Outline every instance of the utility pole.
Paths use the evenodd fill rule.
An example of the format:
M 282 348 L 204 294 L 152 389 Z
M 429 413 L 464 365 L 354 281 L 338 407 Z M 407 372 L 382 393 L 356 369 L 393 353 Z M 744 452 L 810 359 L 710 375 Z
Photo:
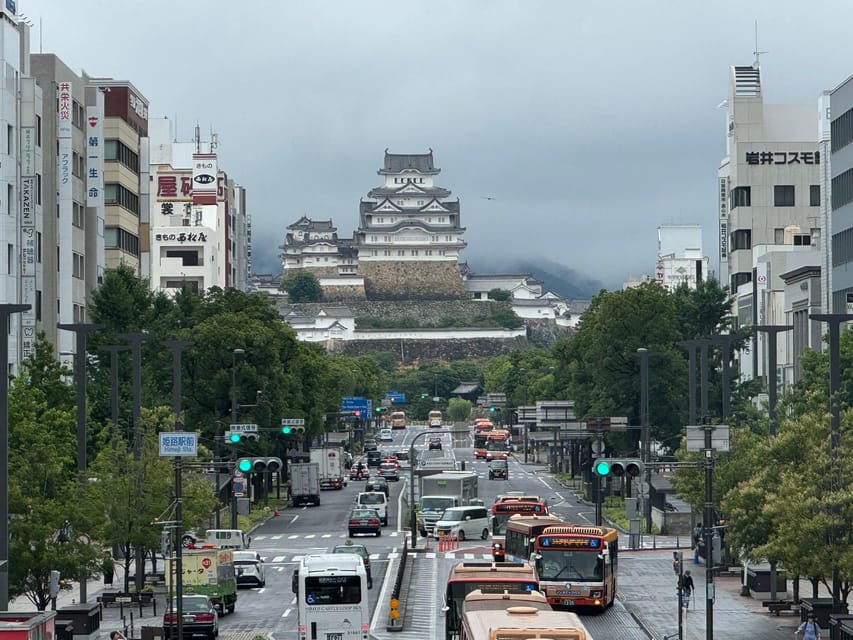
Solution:
M 713 494 L 713 473 L 714 461 L 712 443 L 712 434 L 715 428 L 710 423 L 709 416 L 704 416 L 703 420 L 705 469 L 705 494 L 704 515 L 705 525 L 704 529 L 706 590 L 706 640 L 713 640 L 713 607 L 715 595 L 714 575 L 715 565 L 713 549 L 714 517 Z
M 638 348 L 637 352 L 640 359 L 640 410 L 642 447 L 641 452 L 641 459 L 644 465 L 644 469 L 646 485 L 646 497 L 644 503 L 643 515 L 646 521 L 646 534 L 652 534 L 651 491 L 651 468 L 649 464 L 651 460 L 650 431 L 649 404 L 649 350 L 645 348 Z M 629 477 L 626 482 L 632 483 Z
M 174 462 L 175 494 L 175 523 L 171 539 L 175 557 L 175 574 L 176 626 L 177 638 L 183 638 L 183 610 L 182 593 L 183 587 L 182 564 L 183 537 L 182 524 L 182 456 L 176 456 Z M 181 358 L 183 349 L 191 346 L 194 342 L 183 340 L 173 340 L 165 343 L 171 349 L 173 357 L 173 407 L 175 431 L 182 431 L 180 416 L 182 406 L 182 367 Z
M 776 373 L 777 361 L 777 334 L 788 331 L 793 329 L 793 325 L 757 325 L 753 327 L 757 336 L 757 332 L 763 332 L 767 334 L 768 338 L 768 366 L 767 370 L 768 388 L 768 398 L 769 402 L 768 411 L 770 423 L 769 426 L 769 434 L 775 437 L 777 428 L 776 414 L 777 396 L 777 377 Z M 755 344 L 757 351 L 757 338 Z M 812 319 L 816 318 L 813 314 Z
M 722 410 L 721 415 L 723 420 L 726 421 L 730 414 L 731 391 L 730 378 L 730 371 L 731 349 L 732 343 L 740 337 L 735 334 L 726 334 L 722 335 L 714 335 L 709 338 L 712 343 L 721 345 L 722 383 L 722 391 L 721 404 Z
M 695 354 L 696 350 L 699 345 L 699 340 L 687 340 L 676 343 L 681 347 L 688 351 L 689 360 L 688 365 L 688 389 L 689 411 L 689 424 L 696 424 L 697 420 L 696 403 L 696 369 Z

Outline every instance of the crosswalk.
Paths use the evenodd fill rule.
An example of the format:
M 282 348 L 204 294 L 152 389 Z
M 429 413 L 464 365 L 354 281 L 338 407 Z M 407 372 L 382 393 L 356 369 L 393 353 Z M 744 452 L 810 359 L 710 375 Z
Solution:
M 469 553 L 463 550 L 459 550 L 454 552 L 449 552 L 443 553 L 426 551 L 418 554 L 417 555 L 425 559 L 432 560 L 437 558 L 456 559 L 471 561 L 491 561 L 492 557 L 490 553 L 474 552 Z M 265 556 L 262 555 L 263 562 L 268 565 L 283 565 L 299 563 L 306 553 L 296 553 L 294 554 L 284 554 Z M 384 561 L 389 561 L 399 557 L 400 553 L 396 549 L 385 553 L 370 553 L 370 560 L 379 562 Z
M 298 540 L 327 539 L 336 538 L 345 539 L 350 538 L 345 531 L 341 533 L 333 533 L 315 534 L 311 533 L 299 534 L 276 534 L 272 535 L 262 534 L 252 536 L 252 541 L 271 540 L 269 541 Z M 405 535 L 405 532 L 395 531 L 387 531 L 383 530 L 383 536 L 392 537 L 399 537 Z

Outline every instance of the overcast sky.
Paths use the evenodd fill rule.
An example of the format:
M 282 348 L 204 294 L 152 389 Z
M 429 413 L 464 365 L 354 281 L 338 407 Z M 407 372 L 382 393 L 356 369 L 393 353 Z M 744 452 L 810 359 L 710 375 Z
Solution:
M 853 73 L 853 3 L 848 0 L 718 0 L 712 3 L 687 0 L 584 2 L 577 0 L 250 1 L 190 0 L 18 0 L 18 11 L 33 21 L 32 51 L 56 54 L 75 71 L 131 81 L 150 101 L 150 114 L 177 120 L 179 140 L 190 140 L 195 124 L 219 134 L 219 167 L 247 188 L 254 231 L 255 272 L 280 272 L 278 254 L 287 226 L 302 216 L 332 220 L 346 237 L 358 223 L 358 201 L 378 183 L 384 153 L 423 153 L 432 147 L 441 185 L 459 197 L 468 246 L 462 258 L 495 271 L 506 256 L 544 256 L 616 288 L 628 277 L 654 273 L 658 225 L 702 224 L 705 251 L 717 271 L 716 170 L 724 152 L 725 111 L 716 107 L 727 95 L 729 66 L 752 64 L 757 20 L 766 103 L 815 104 L 820 91 L 833 88 Z

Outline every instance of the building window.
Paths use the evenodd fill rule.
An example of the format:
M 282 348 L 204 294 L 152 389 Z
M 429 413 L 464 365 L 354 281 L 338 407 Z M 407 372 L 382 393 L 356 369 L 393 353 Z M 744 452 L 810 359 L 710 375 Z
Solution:
M 831 188 L 832 209 L 837 209 L 845 205 L 853 200 L 853 169 L 849 169 L 832 179 Z
M 42 120 L 40 115 L 35 115 L 35 125 L 36 146 L 40 148 L 42 143 L 42 139 L 41 124 Z
M 376 235 L 372 235 L 371 238 L 371 242 L 377 242 L 377 237 Z
M 740 206 L 751 206 L 751 186 L 740 186 L 731 190 L 730 195 L 730 209 L 734 209 Z
M 73 215 L 72 224 L 76 227 L 82 229 L 84 228 L 85 212 L 85 206 L 75 201 L 73 204 Z
M 8 243 L 7 248 L 7 274 L 13 275 L 14 265 L 14 256 L 15 254 L 14 249 L 14 245 Z
M 35 295 L 35 314 L 37 322 L 42 320 L 42 290 L 36 290 Z
M 139 174 L 139 155 L 121 142 L 122 141 L 115 140 L 105 140 L 104 145 L 104 161 L 118 161 L 135 173 Z
M 432 256 L 433 254 L 432 250 L 431 249 L 427 249 L 426 251 L 425 249 L 425 255 L 428 256 Z
M 118 205 L 126 209 L 135 215 L 139 215 L 139 197 L 122 185 L 114 183 L 104 184 L 104 196 L 105 204 L 110 205 Z
M 41 205 L 42 203 L 42 176 L 37 173 L 36 176 L 36 191 L 35 195 L 36 199 L 36 204 Z
M 842 114 L 831 122 L 831 148 L 833 153 L 841 149 L 853 141 L 853 108 Z
M 741 230 L 735 230 L 731 235 L 731 245 L 730 249 L 733 251 L 738 250 L 751 249 L 751 229 L 743 229 Z
M 386 257 L 390 257 L 391 255 L 391 251 L 389 250 L 384 250 L 384 251 L 383 255 Z
M 784 228 L 774 228 L 774 244 L 784 244 Z
M 43 260 L 42 250 L 43 252 L 42 233 L 40 232 L 36 232 L 36 259 L 37 263 L 41 264 Z
M 749 272 L 739 272 L 741 273 L 736 273 L 731 276 L 731 281 L 732 291 L 736 292 L 739 286 L 751 282 L 752 278 L 752 274 Z
M 73 262 L 72 275 L 75 278 L 79 279 L 83 279 L 84 269 L 84 259 L 83 255 L 76 252 L 72 252 L 72 258 Z
M 72 124 L 75 128 L 82 129 L 82 121 L 80 113 L 80 105 L 76 100 L 72 100 Z
M 110 249 L 117 249 L 128 253 L 134 256 L 139 256 L 139 241 L 138 237 L 119 227 L 105 227 L 104 232 L 104 240 L 105 248 Z
M 14 200 L 14 189 L 11 184 L 7 186 L 7 214 L 12 216 L 12 204 Z
M 7 125 L 7 155 L 14 155 L 14 129 L 12 125 Z
M 417 256 L 419 255 L 419 251 L 415 249 L 416 250 L 412 250 L 411 255 L 413 256 Z
M 794 185 L 774 185 L 774 206 L 781 207 L 791 207 L 795 206 Z
M 820 199 L 821 201 L 820 192 L 820 185 L 810 185 L 810 199 L 809 206 L 815 207 L 820 206 Z
M 403 250 L 398 250 L 397 252 L 397 256 L 403 256 L 405 255 L 405 251 Z

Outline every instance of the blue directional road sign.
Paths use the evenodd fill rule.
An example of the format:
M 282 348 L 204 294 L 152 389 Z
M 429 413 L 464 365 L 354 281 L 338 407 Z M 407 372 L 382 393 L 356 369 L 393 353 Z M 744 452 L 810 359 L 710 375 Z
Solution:
M 369 416 L 372 411 L 372 400 L 366 399 L 362 397 L 342 397 L 341 402 L 341 413 L 354 413 L 357 411 L 361 412 L 361 416 Z
M 387 399 L 396 404 L 406 404 L 406 394 L 394 391 L 390 391 L 386 393 L 386 399 Z

